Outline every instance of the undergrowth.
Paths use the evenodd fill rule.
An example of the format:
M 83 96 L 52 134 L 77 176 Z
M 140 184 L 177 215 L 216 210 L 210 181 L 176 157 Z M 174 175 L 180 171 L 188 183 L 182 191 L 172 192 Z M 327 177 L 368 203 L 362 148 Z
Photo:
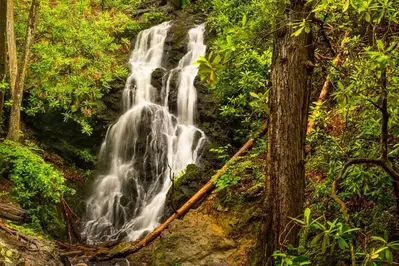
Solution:
M 52 236 L 61 237 L 62 233 L 65 229 L 65 225 L 60 219 L 58 207 L 61 197 L 65 194 L 72 194 L 75 192 L 66 186 L 63 174 L 48 163 L 41 157 L 35 153 L 29 148 L 17 143 L 9 141 L 0 142 L 0 160 L 3 166 L 1 173 L 4 177 L 8 177 L 13 183 L 11 194 L 12 198 L 28 211 L 31 218 L 30 228 L 48 233 Z

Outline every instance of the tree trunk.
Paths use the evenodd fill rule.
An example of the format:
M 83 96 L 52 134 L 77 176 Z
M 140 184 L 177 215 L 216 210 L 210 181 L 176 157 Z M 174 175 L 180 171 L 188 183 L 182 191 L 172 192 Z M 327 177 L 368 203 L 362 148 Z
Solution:
M 6 0 L 8 4 L 7 5 L 7 41 L 8 47 L 9 65 L 10 83 L 11 95 L 13 95 L 15 88 L 16 81 L 17 75 L 17 54 L 16 43 L 14 25 L 14 5 L 13 0 Z
M 7 57 L 6 52 L 7 54 L 6 43 L 7 21 L 7 0 L 0 0 L 0 84 L 4 82 L 5 82 L 7 61 Z M 2 122 L 4 100 L 4 97 L 5 91 L 0 88 L 0 125 Z
M 304 168 L 305 158 L 305 142 L 311 86 L 311 75 L 313 68 L 313 51 L 311 34 L 304 31 L 297 37 L 293 36 L 294 29 L 290 23 L 300 22 L 308 17 L 310 6 L 305 6 L 306 0 L 291 0 L 290 4 L 281 3 L 281 14 L 276 17 L 276 27 L 280 27 L 275 34 L 273 57 L 273 66 L 271 80 L 272 86 L 269 97 L 270 113 L 268 135 L 268 147 L 265 207 L 265 216 L 258 245 L 260 251 L 257 255 L 260 260 L 256 265 L 273 265 L 272 252 L 277 249 L 283 249 L 288 243 L 295 244 L 299 228 L 291 228 L 290 217 L 297 217 L 302 213 L 305 185 L 305 172 Z
M 19 137 L 20 123 L 20 113 L 22 101 L 24 85 L 26 73 L 28 65 L 29 55 L 31 47 L 34 37 L 35 28 L 40 4 L 39 0 L 32 0 L 28 21 L 28 25 L 25 43 L 22 55 L 19 61 L 17 77 L 15 86 L 15 90 L 12 96 L 12 103 L 10 117 L 9 129 L 7 137 L 7 140 L 18 141 Z

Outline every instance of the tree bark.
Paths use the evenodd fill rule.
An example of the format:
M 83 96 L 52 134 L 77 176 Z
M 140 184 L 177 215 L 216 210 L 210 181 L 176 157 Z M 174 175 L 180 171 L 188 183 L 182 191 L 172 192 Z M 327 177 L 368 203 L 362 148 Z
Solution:
M 12 96 L 15 89 L 16 80 L 17 76 L 17 52 L 15 35 L 14 24 L 14 5 L 13 0 L 6 0 L 7 2 L 7 39 L 9 62 L 10 87 L 11 91 Z
M 7 61 L 7 57 L 6 52 L 7 54 L 6 44 L 7 22 L 7 0 L 0 0 L 0 83 L 1 83 L 5 82 L 6 72 Z M 0 89 L 0 123 L 2 123 L 3 110 L 4 102 L 4 97 L 5 91 L 4 91 Z
M 27 70 L 29 58 L 30 50 L 33 42 L 36 24 L 37 19 L 39 11 L 40 1 L 38 0 L 32 0 L 28 21 L 28 26 L 27 31 L 26 38 L 22 55 L 19 61 L 17 77 L 15 85 L 15 89 L 12 98 L 12 103 L 10 116 L 9 129 L 7 137 L 7 140 L 18 141 L 20 134 L 19 135 L 20 125 L 20 115 L 23 93 L 25 78 Z
M 265 216 L 258 245 L 260 244 L 260 254 L 256 254 L 260 260 L 256 265 L 273 265 L 272 252 L 277 249 L 283 249 L 288 243 L 295 244 L 297 236 L 297 228 L 287 228 L 291 217 L 296 217 L 301 214 L 304 200 L 305 180 L 305 172 L 304 168 L 305 158 L 305 143 L 311 86 L 311 75 L 313 68 L 313 50 L 311 33 L 306 33 L 305 29 L 298 37 L 293 36 L 294 29 L 291 25 L 307 18 L 309 14 L 311 6 L 305 6 L 306 0 L 293 0 L 288 4 L 280 3 L 282 12 L 276 19 L 276 27 L 280 27 L 275 33 L 273 56 L 273 66 L 271 80 L 272 85 L 269 96 L 270 114 L 269 118 L 268 141 L 267 173 L 266 178 Z

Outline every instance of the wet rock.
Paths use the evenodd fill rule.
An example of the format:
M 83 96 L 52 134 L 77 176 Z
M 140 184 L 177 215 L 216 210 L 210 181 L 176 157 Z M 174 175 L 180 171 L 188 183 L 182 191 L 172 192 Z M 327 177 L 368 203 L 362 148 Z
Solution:
M 134 265 L 163 266 L 173 265 L 190 266 L 229 265 L 228 260 L 229 256 L 233 253 L 238 244 L 232 239 L 228 238 L 222 228 L 220 228 L 210 216 L 196 211 L 190 211 L 184 218 L 184 220 L 176 220 L 169 226 L 169 230 L 160 238 L 159 242 L 140 252 L 129 257 L 129 261 Z
M 180 177 L 177 177 L 167 196 L 167 211 L 166 215 L 169 216 L 176 210 L 179 208 L 189 199 L 208 181 L 208 177 L 203 174 L 200 168 L 193 164 L 191 164 L 186 167 L 186 171 L 184 175 Z

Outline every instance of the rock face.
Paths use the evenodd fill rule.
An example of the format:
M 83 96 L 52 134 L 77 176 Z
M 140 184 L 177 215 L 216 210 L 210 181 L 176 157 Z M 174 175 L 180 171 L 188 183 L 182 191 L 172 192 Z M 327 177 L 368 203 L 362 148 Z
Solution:
M 252 164 L 265 165 L 265 158 L 259 156 L 245 159 L 234 173 L 242 178 L 239 183 L 224 190 L 216 190 L 196 209 L 192 209 L 180 220 L 174 220 L 169 226 L 167 231 L 163 232 L 160 238 L 148 246 L 128 258 L 131 265 L 144 266 L 202 266 L 237 266 L 246 265 L 249 251 L 254 245 L 258 226 L 261 219 L 263 196 L 263 176 L 255 177 L 263 170 L 261 167 L 257 169 L 253 168 Z M 190 184 L 181 184 L 181 191 L 185 187 Z M 194 173 L 199 169 L 190 171 Z
M 228 258 L 232 256 L 238 244 L 232 239 L 227 237 L 226 234 L 220 226 L 219 227 L 210 216 L 199 211 L 194 211 L 187 214 L 183 220 L 178 220 L 172 223 L 168 231 L 162 237 L 157 245 L 153 245 L 143 253 L 131 256 L 128 260 L 134 265 L 138 265 L 164 266 L 169 265 L 194 266 L 229 265 Z

